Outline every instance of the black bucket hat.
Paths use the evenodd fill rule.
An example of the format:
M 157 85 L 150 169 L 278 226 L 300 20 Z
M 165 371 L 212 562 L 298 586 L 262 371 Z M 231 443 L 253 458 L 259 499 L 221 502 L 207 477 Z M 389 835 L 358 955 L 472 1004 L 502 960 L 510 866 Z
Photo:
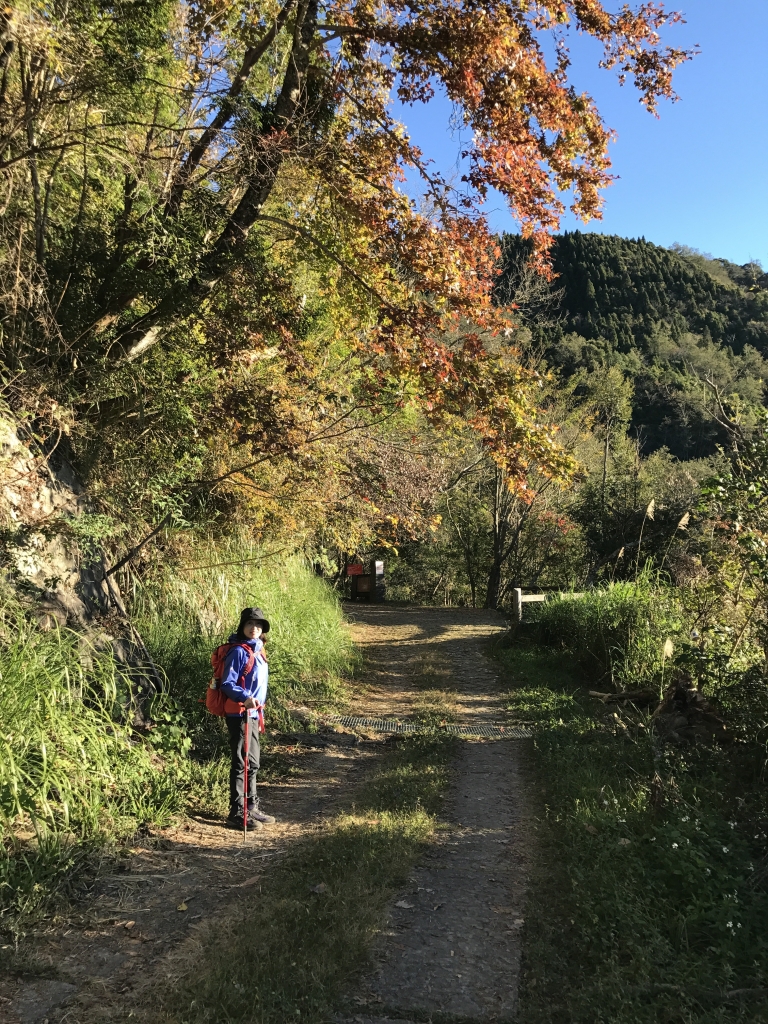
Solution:
M 250 621 L 256 621 L 260 623 L 264 634 L 268 633 L 270 629 L 270 624 L 262 610 L 257 607 L 250 607 L 242 610 L 238 629 L 238 633 L 242 635 L 246 623 Z

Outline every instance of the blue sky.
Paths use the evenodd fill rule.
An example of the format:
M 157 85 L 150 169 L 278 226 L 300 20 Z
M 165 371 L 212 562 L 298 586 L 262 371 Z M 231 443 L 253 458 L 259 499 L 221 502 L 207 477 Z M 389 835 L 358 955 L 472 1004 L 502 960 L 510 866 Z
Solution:
M 741 264 L 755 257 L 768 269 L 768 60 L 764 49 L 768 33 L 768 0 L 678 0 L 665 6 L 683 11 L 688 24 L 670 27 L 664 39 L 673 45 L 687 47 L 700 43 L 702 54 L 676 71 L 675 85 L 681 101 L 662 104 L 658 121 L 644 110 L 632 85 L 620 87 L 614 75 L 596 67 L 601 51 L 589 41 L 574 38 L 572 80 L 577 89 L 592 94 L 607 124 L 619 134 L 611 149 L 614 173 L 620 177 L 607 191 L 603 219 L 586 227 L 569 215 L 564 221 L 563 228 L 599 231 L 631 237 L 643 236 L 664 247 L 678 241 Z M 395 107 L 394 114 L 407 124 L 412 138 L 446 175 L 457 174 L 462 139 L 449 128 L 450 104 L 439 96 L 426 106 Z M 514 223 L 500 197 L 489 201 L 486 208 L 493 229 L 514 231 Z

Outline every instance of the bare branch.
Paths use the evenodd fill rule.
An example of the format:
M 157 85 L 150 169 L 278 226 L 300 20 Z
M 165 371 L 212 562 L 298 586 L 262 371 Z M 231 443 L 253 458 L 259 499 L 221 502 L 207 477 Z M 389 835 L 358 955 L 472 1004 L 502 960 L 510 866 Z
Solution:
M 230 120 L 235 110 L 233 102 L 241 93 L 253 68 L 264 55 L 279 33 L 296 4 L 296 0 L 287 0 L 273 24 L 258 44 L 247 49 L 239 70 L 233 79 L 219 111 L 190 150 L 171 189 L 166 210 L 168 216 L 174 216 L 178 211 L 184 192 L 189 184 L 190 178 L 218 134 Z

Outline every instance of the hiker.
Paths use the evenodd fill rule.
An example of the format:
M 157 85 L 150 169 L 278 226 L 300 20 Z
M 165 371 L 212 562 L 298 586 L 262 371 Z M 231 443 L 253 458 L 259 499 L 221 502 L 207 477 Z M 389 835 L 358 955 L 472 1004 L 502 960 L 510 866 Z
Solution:
M 261 811 L 256 793 L 256 776 L 260 761 L 259 733 L 263 731 L 263 707 L 266 700 L 268 684 L 268 666 L 262 637 L 269 632 L 270 626 L 261 608 L 243 608 L 237 632 L 229 637 L 228 643 L 233 645 L 225 657 L 220 689 L 225 697 L 224 712 L 229 735 L 231 755 L 229 820 L 234 827 L 256 830 L 276 821 L 274 817 Z M 247 818 L 245 818 L 245 757 L 246 732 L 248 733 L 247 798 Z

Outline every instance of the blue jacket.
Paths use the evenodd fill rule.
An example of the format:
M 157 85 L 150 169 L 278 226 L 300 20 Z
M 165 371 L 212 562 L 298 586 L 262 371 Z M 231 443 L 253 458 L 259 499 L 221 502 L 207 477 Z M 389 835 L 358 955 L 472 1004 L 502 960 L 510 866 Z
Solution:
M 252 697 L 261 705 L 265 704 L 268 690 L 268 666 L 264 658 L 258 656 L 265 646 L 260 639 L 245 641 L 239 641 L 236 634 L 231 634 L 227 643 L 240 645 L 231 649 L 225 660 L 221 688 L 226 698 L 239 704 Z M 247 664 L 248 656 L 242 645 L 249 646 L 256 656 L 253 666 L 240 685 L 240 679 Z M 226 717 L 239 717 L 239 712 L 228 713 Z M 258 717 L 255 709 L 250 711 L 250 717 Z

